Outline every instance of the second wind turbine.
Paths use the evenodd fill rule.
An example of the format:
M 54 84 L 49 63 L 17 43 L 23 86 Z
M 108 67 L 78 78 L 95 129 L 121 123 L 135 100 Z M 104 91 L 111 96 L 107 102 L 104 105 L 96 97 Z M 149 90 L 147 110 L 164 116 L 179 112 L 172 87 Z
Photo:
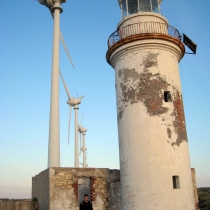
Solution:
M 81 101 L 84 96 L 78 97 L 80 98 L 74 98 L 70 96 L 70 92 L 68 88 L 62 75 L 61 70 L 60 72 L 61 78 L 65 88 L 68 98 L 67 103 L 70 107 L 69 116 L 68 135 L 68 141 L 69 143 L 70 127 L 70 123 L 71 117 L 72 107 L 74 107 L 75 113 L 75 161 L 74 166 L 75 168 L 79 168 L 79 154 L 78 137 L 78 109 L 79 109 L 78 105 L 81 104 Z
M 88 167 L 87 160 L 87 154 L 86 150 L 87 152 L 85 137 L 86 136 L 87 128 L 83 127 L 82 125 L 83 115 L 82 117 L 81 124 L 77 126 L 80 128 L 78 130 L 80 134 L 80 144 L 81 148 L 80 149 L 83 153 L 83 163 L 79 163 L 84 167 L 82 168 L 86 168 Z M 82 143 L 81 140 L 81 134 L 82 136 Z

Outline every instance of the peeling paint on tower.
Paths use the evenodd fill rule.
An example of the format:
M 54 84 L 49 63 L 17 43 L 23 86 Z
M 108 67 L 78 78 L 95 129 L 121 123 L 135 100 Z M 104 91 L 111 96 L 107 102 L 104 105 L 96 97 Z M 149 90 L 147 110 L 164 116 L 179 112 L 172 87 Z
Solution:
M 172 146 L 179 146 L 183 141 L 187 141 L 184 113 L 182 98 L 181 94 L 174 85 L 169 84 L 166 80 L 166 78 L 159 73 L 152 74 L 149 69 L 153 67 L 158 68 L 158 63 L 157 58 L 160 53 L 153 53 L 149 52 L 145 57 L 140 65 L 143 67 L 143 71 L 139 74 L 138 70 L 134 69 L 123 68 L 118 71 L 118 75 L 120 82 L 121 94 L 118 98 L 118 105 L 119 103 L 118 112 L 118 120 L 122 119 L 125 109 L 129 106 L 138 103 L 143 103 L 146 108 L 147 112 L 149 116 L 158 116 L 162 117 L 162 122 L 170 109 L 164 106 L 164 91 L 171 91 L 170 95 L 173 105 L 173 110 L 172 114 L 174 117 L 170 124 L 171 126 L 166 126 L 166 132 L 169 139 L 173 136 L 177 136 L 176 141 L 170 142 Z M 174 131 L 176 135 L 173 134 Z M 173 128 L 169 128 L 172 126 Z
M 158 74 L 154 75 L 148 72 L 140 74 L 133 69 L 129 70 L 130 69 L 120 69 L 118 75 L 122 76 L 121 77 L 121 81 L 120 85 L 122 93 L 122 97 L 117 100 L 121 100 L 122 105 L 119 109 L 118 119 L 120 120 L 122 117 L 124 109 L 128 104 L 132 104 L 140 102 L 140 101 L 143 102 L 147 109 L 148 114 L 153 115 L 159 115 L 164 113 L 167 112 L 167 108 L 162 107 L 163 100 L 162 93 L 164 89 L 167 89 L 168 85 L 164 79 Z
M 155 53 L 149 52 L 143 61 L 144 71 L 145 71 L 149 68 L 154 66 L 157 67 L 158 67 L 158 64 L 157 57 L 159 54 L 160 53 Z

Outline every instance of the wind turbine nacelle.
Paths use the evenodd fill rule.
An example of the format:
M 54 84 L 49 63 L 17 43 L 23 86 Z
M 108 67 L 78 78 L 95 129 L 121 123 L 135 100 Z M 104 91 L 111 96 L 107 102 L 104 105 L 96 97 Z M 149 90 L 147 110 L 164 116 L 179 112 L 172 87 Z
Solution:
M 59 3 L 61 4 L 66 2 L 68 0 L 38 0 L 40 4 L 44 5 L 49 8 L 51 9 L 57 1 Z
M 81 99 L 79 98 L 71 98 L 67 101 L 67 105 L 68 104 L 71 106 L 73 106 L 81 104 Z
M 87 132 L 87 129 L 85 128 L 80 129 L 82 130 L 82 134 L 83 133 Z
M 80 126 L 79 127 L 78 131 L 81 133 L 83 133 L 87 132 L 87 129 Z

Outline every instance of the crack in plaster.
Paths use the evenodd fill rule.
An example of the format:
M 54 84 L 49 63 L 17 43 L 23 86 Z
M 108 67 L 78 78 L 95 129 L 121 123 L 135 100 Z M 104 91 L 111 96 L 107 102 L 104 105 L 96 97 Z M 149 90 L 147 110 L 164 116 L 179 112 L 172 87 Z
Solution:
M 171 138 L 172 134 L 172 132 L 170 128 L 167 128 L 168 139 L 169 138 Z

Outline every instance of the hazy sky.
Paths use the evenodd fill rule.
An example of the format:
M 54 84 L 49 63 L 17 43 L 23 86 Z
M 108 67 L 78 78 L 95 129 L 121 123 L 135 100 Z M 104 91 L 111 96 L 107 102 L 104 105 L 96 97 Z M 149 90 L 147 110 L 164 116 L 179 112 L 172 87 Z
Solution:
M 50 92 L 53 21 L 47 8 L 41 5 L 36 0 L 23 0 L 19 1 L 1 1 L 0 27 L 0 115 L 0 198 L 31 198 L 31 177 L 47 168 L 47 156 L 49 125 Z M 61 29 L 75 66 L 77 70 L 73 70 L 62 46 L 60 48 L 60 67 L 73 97 L 85 95 L 79 110 L 80 119 L 84 110 L 84 123 L 88 130 L 87 134 L 88 162 L 89 167 L 96 167 L 119 168 L 119 159 L 116 108 L 116 104 L 114 70 L 107 63 L 105 57 L 107 49 L 107 41 L 110 34 L 116 30 L 117 23 L 121 20 L 121 15 L 117 0 L 107 0 L 103 1 L 95 0 L 70 0 L 62 6 L 64 11 L 61 15 Z M 210 187 L 210 110 L 210 99 L 209 95 L 210 85 L 210 15 L 209 11 L 210 5 L 210 0 L 163 0 L 162 13 L 168 19 L 169 23 L 183 33 L 187 34 L 198 46 L 197 55 L 186 55 L 180 63 L 180 71 L 189 143 L 191 166 L 196 168 L 198 187 Z M 74 139 L 73 114 L 72 117 L 70 145 L 67 144 L 68 112 L 67 96 L 61 82 L 60 84 L 60 126 L 61 156 L 61 167 L 73 167 L 74 163 Z

